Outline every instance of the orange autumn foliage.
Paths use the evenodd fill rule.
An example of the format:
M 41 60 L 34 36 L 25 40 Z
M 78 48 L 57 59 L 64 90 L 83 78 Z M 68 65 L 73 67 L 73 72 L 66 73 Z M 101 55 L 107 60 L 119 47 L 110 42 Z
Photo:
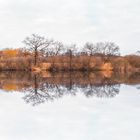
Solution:
M 4 85 L 3 84 L 3 89 L 9 91 L 14 90 L 18 90 L 18 85 L 16 84 L 8 83 Z
M 8 50 L 4 50 L 3 53 L 4 56 L 12 57 L 16 57 L 18 55 L 19 51 L 18 49 L 6 49 Z

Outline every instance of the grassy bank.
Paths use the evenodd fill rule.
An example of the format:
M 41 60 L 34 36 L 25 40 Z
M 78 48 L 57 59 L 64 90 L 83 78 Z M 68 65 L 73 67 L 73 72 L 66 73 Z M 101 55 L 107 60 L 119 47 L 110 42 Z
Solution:
M 38 53 L 38 58 L 35 66 L 34 61 L 34 53 L 31 53 L 27 51 L 23 51 L 22 49 L 10 49 L 6 50 L 0 51 L 0 71 L 34 71 L 38 72 L 43 71 L 112 71 L 124 73 L 133 72 L 140 72 L 140 56 L 138 55 L 117 56 L 110 56 L 99 54 L 90 55 L 86 53 L 84 54 L 81 53 L 77 54 L 66 54 L 68 53 L 53 55 L 45 56 L 40 53 Z

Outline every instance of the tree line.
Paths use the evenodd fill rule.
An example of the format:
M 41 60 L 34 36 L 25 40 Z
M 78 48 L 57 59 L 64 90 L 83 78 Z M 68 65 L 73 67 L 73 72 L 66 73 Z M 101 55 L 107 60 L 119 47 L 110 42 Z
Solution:
M 120 48 L 116 43 L 112 42 L 96 42 L 98 43 L 87 42 L 82 46 L 80 47 L 75 44 L 67 45 L 63 44 L 62 42 L 51 39 L 41 36 L 37 34 L 33 34 L 30 36 L 26 37 L 23 41 L 23 42 L 25 46 L 19 49 L 7 49 L 0 51 L 0 70 L 33 70 L 37 68 L 43 70 L 57 71 L 62 70 L 69 71 L 78 70 L 82 71 L 105 70 L 125 71 L 129 71 L 136 68 L 139 72 L 140 64 L 140 56 L 138 55 L 133 55 L 121 56 L 120 52 Z M 139 54 L 139 51 L 136 53 Z
M 68 46 L 64 45 L 62 42 L 51 40 L 53 39 L 48 39 L 42 36 L 40 36 L 36 34 L 32 34 L 30 37 L 26 37 L 24 41 L 23 42 L 28 48 L 24 49 L 27 51 L 31 52 L 34 56 L 34 65 L 37 65 L 39 57 L 39 56 L 46 57 L 51 56 L 64 55 L 68 55 L 71 57 L 77 55 L 83 55 L 94 56 L 92 55 L 100 56 L 106 58 L 106 60 L 110 60 L 108 59 L 112 56 L 120 56 L 120 49 L 118 45 L 117 45 L 113 42 L 100 42 L 95 44 L 88 42 L 79 50 L 78 49 L 76 45 L 77 44 L 73 44 Z

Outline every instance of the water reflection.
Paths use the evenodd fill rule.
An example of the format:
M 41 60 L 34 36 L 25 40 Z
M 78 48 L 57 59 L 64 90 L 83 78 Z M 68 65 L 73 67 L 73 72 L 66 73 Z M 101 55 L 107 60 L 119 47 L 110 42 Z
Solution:
M 139 84 L 140 82 L 140 75 L 130 74 L 121 75 L 117 73 L 106 72 L 90 73 L 71 72 L 69 73 L 52 73 L 46 72 L 38 74 L 33 73 L 17 72 L 3 72 L 1 73 L 0 74 L 0 88 L 8 92 L 15 91 L 19 91 L 24 93 L 24 95 L 23 99 L 24 99 L 26 103 L 29 103 L 34 106 L 43 103 L 47 101 L 52 101 L 56 99 L 62 98 L 64 96 L 68 95 L 72 95 L 74 96 L 78 94 L 81 94 L 87 97 L 92 97 L 94 96 L 102 98 L 102 97 L 107 98 L 115 97 L 119 93 L 120 89 L 120 86 L 122 83 L 127 84 Z

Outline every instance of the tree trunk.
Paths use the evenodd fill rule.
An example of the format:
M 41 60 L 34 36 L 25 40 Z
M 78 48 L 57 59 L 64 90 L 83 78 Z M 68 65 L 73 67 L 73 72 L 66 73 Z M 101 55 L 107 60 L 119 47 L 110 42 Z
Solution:
M 35 51 L 34 62 L 35 67 L 37 65 L 37 61 L 38 53 L 37 48 L 35 48 Z
M 72 52 L 73 51 L 69 50 L 70 60 L 70 72 L 72 68 L 71 69 L 72 65 Z

